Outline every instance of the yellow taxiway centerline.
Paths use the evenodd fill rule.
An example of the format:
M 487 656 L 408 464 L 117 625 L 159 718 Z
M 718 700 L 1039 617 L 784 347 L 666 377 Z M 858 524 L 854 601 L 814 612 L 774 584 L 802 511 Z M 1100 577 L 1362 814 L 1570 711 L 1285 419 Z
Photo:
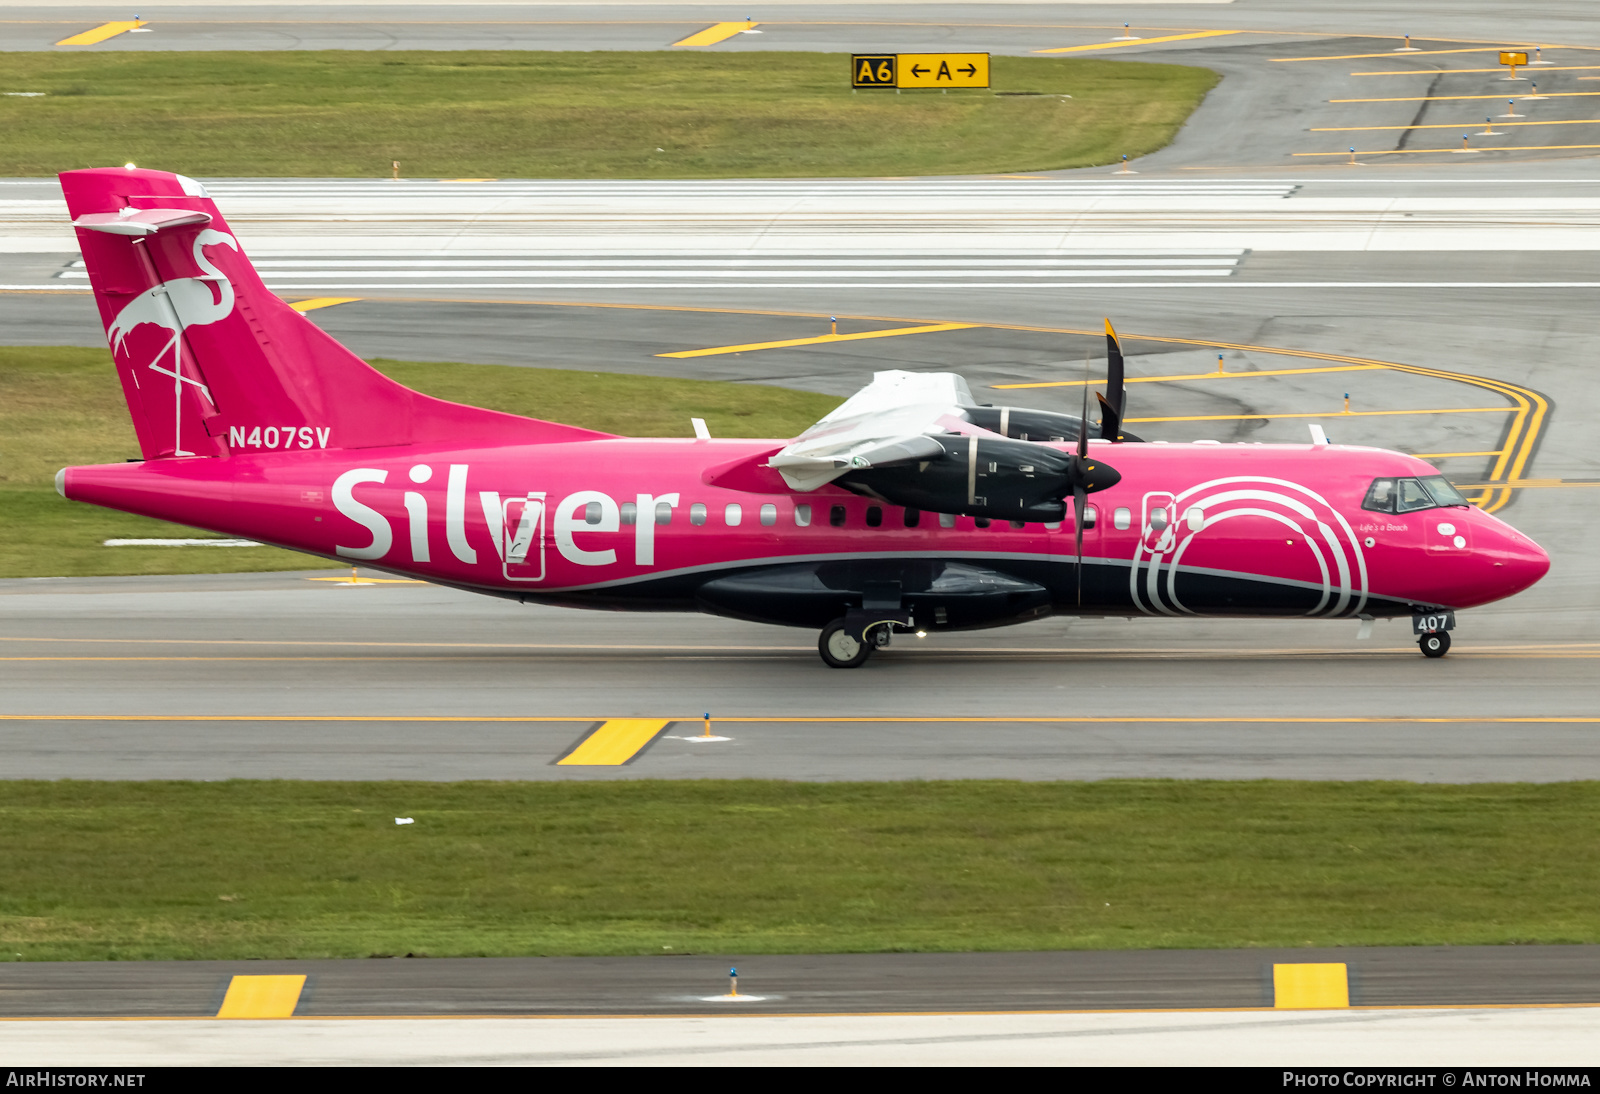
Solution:
M 302 313 L 351 302 L 357 302 L 362 298 L 322 297 L 317 297 L 290 303 L 289 305 L 292 309 Z
M 1126 383 L 1148 383 L 1178 381 L 1228 379 L 1322 373 L 1385 370 L 1388 366 L 1377 364 L 1354 364 L 1349 365 L 1240 372 L 1216 372 L 1185 374 L 1175 374 L 1126 378 Z M 1104 382 L 1099 380 L 1065 380 L 1058 381 L 1018 383 L 991 385 L 992 389 L 999 390 L 1081 386 L 1094 386 Z
M 1505 152 L 1539 150 L 1575 150 L 1600 148 L 1600 144 L 1571 144 L 1573 145 L 1491 147 L 1474 151 L 1500 151 Z M 1444 148 L 1412 149 L 1389 149 L 1357 151 L 1356 155 L 1363 156 L 1441 153 L 1455 153 L 1461 150 L 1457 148 L 1448 147 Z M 1337 152 L 1299 152 L 1290 154 L 1297 157 L 1322 157 L 1335 156 L 1344 157 L 1349 155 L 1348 150 Z M 1475 122 L 1459 128 L 1469 128 Z
M 109 22 L 56 42 L 56 46 L 75 46 L 96 44 L 145 25 L 146 21 L 136 20 Z
M 753 28 L 759 25 L 753 21 L 738 21 L 717 23 L 679 41 L 672 43 L 672 47 L 702 47 L 714 45 Z
M 1510 502 L 1514 488 L 1534 450 L 1549 408 L 1548 401 L 1536 392 L 1505 381 L 1421 366 L 1367 359 L 1341 354 L 1202 339 L 1149 335 L 1123 334 L 1124 343 L 1139 339 L 1166 344 L 1204 346 L 1216 349 L 1270 353 L 1282 356 L 1360 364 L 1374 364 L 1400 372 L 1449 380 L 1486 389 L 1507 398 L 1513 404 L 1505 408 L 1514 414 L 1506 435 L 1506 444 L 1490 473 L 1491 484 L 1478 488 L 1488 491 L 1475 502 L 1489 512 L 1495 512 Z M 1043 327 L 1023 324 L 988 324 L 994 328 L 1099 337 L 1102 332 L 1092 329 Z
M 1423 75 L 1490 73 L 1504 71 L 1503 67 L 1497 66 L 1491 68 L 1424 70 L 1368 71 L 1350 73 L 1351 76 L 1378 76 Z M 1539 72 L 1594 70 L 1600 66 L 1549 66 L 1540 68 Z M 1524 82 L 1522 77 L 1515 82 Z
M 1512 406 L 1484 408 L 1447 408 L 1404 410 L 1352 411 L 1334 410 L 1318 413 L 1297 412 L 1293 413 L 1267 413 L 1139 418 L 1124 418 L 1125 423 L 1136 423 L 1202 421 L 1243 421 L 1273 418 L 1322 418 L 1333 419 L 1375 416 L 1401 416 L 1421 414 L 1492 413 L 1515 413 L 1519 408 Z
M 631 760 L 672 723 L 666 719 L 622 718 L 605 720 L 583 738 L 575 748 L 557 762 L 557 766 L 620 766 Z
M 1309 130 L 1313 132 L 1349 132 L 1382 130 L 1445 129 L 1466 130 L 1476 125 L 1477 121 L 1466 121 L 1461 123 L 1447 124 L 1438 124 L 1336 127 L 1315 127 Z M 1504 128 L 1534 126 L 1586 124 L 1600 124 L 1600 119 L 1550 120 L 1534 121 L 1505 121 L 1498 119 L 1492 119 Z M 1474 132 L 1470 135 L 1476 136 L 1485 134 Z M 1513 150 L 1518 146 L 1510 146 L 1507 150 Z
M 654 355 L 663 358 L 693 358 L 799 346 L 814 345 L 910 335 L 974 328 L 981 324 L 952 322 L 839 335 L 831 334 L 812 337 L 663 353 Z
M 1408 52 L 1391 50 L 1386 52 L 1318 57 L 1295 57 L 1270 59 L 1275 63 L 1286 63 L 1320 61 L 1336 61 L 1352 59 L 1367 59 L 1390 58 L 1397 52 Z M 1414 50 L 1408 51 L 1414 56 L 1421 56 L 1501 51 L 1505 47 L 1495 46 L 1493 47 L 1477 47 L 1441 50 Z
M 1113 41 L 1068 47 L 1061 47 L 1042 49 L 1031 51 L 1037 54 L 1057 54 L 1112 49 L 1206 38 L 1243 33 L 1237 30 L 1210 30 L 1180 34 L 1137 39 L 1129 41 Z
M 1331 103 L 1343 104 L 1348 103 L 1413 102 L 1433 101 L 1505 99 L 1518 97 L 1514 94 L 1506 94 L 1427 96 L 1386 98 L 1360 98 L 1327 100 Z M 1539 96 L 1543 98 L 1597 96 L 1600 92 L 1549 92 Z

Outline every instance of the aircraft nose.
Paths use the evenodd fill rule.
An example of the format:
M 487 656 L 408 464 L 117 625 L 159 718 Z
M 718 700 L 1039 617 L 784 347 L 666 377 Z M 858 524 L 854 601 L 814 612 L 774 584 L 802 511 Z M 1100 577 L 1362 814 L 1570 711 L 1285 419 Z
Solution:
M 1547 574 L 1551 565 L 1549 556 L 1537 543 L 1499 520 L 1490 517 L 1493 527 L 1484 529 L 1489 535 L 1479 537 L 1481 541 L 1487 539 L 1483 553 L 1490 566 L 1492 583 L 1497 586 L 1497 597 L 1508 597 L 1529 588 Z

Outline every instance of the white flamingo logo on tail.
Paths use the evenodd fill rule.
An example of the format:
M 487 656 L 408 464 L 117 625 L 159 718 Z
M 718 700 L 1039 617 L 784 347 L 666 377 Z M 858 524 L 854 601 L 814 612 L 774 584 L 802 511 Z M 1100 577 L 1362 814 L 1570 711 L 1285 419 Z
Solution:
M 107 335 L 114 352 L 120 352 L 128 335 L 141 324 L 152 323 L 172 333 L 171 337 L 149 364 L 149 368 L 174 380 L 174 456 L 195 455 L 181 448 L 181 399 L 185 383 L 199 388 L 209 402 L 214 400 L 203 381 L 183 375 L 182 332 L 188 327 L 212 324 L 226 318 L 234 310 L 235 296 L 231 282 L 203 255 L 203 247 L 212 244 L 224 244 L 237 252 L 240 248 L 232 235 L 209 228 L 197 233 L 192 250 L 194 261 L 208 276 L 173 279 L 146 290 L 125 304 L 108 328 Z M 173 367 L 169 370 L 161 365 L 169 350 L 173 356 Z M 218 286 L 214 295 L 211 284 Z

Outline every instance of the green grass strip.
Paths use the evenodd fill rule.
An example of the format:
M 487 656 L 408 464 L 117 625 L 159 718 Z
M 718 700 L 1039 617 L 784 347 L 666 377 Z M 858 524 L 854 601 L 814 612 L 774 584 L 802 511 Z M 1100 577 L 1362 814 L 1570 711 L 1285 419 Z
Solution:
M 29 176 L 130 162 L 199 176 L 388 177 L 396 159 L 408 177 L 637 178 L 786 177 L 967 174 L 1083 167 L 1147 153 L 1166 145 L 1219 77 L 1208 69 L 1084 59 L 994 57 L 993 92 L 850 92 L 846 55 L 778 52 L 756 53 L 312 50 L 276 52 L 6 53 L 2 91 L 43 92 L 41 97 L 0 96 L 0 175 Z
M 1600 869 L 1592 833 L 1600 823 L 1600 784 L 1496 785 L 1294 782 L 1171 782 L 1025 783 L 992 781 L 811 784 L 761 781 L 634 781 L 618 783 L 0 782 L 0 839 L 7 879 L 0 891 L 0 952 L 7 960 L 494 955 L 993 950 L 1095 948 L 1562 943 L 1600 942 Z
M 246 572 L 307 569 L 331 564 L 320 559 L 274 548 L 215 548 L 103 547 L 109 538 L 186 538 L 209 533 L 62 499 L 53 488 L 54 475 L 62 466 L 114 462 L 139 455 L 132 424 L 106 350 L 65 347 L 0 347 L 0 577 L 21 577 Z M 373 364 L 404 384 L 444 399 L 634 436 L 691 436 L 690 416 L 704 417 L 716 437 L 793 437 L 840 403 L 838 397 L 758 385 L 491 365 L 378 361 Z

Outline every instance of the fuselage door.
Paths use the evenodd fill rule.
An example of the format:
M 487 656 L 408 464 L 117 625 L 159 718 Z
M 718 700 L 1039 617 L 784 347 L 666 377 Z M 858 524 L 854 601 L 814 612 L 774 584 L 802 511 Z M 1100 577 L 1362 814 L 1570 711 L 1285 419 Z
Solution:
M 503 573 L 508 580 L 539 581 L 545 578 L 544 548 L 546 516 L 545 492 L 530 492 L 524 497 L 507 498 L 504 503 L 501 534 L 503 547 Z

